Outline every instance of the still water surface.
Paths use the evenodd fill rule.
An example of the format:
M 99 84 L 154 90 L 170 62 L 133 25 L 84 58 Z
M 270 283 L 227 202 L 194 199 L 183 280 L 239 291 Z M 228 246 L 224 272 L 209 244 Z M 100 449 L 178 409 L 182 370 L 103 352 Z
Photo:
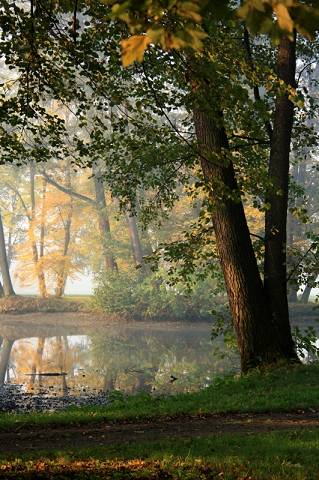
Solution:
M 0 315 L 0 386 L 20 385 L 23 392 L 51 397 L 84 396 L 106 392 L 134 393 L 141 390 L 157 393 L 175 393 L 196 390 L 208 386 L 216 377 L 228 373 L 236 373 L 239 369 L 239 359 L 233 349 L 226 348 L 222 339 L 211 340 L 212 325 L 207 323 L 136 323 L 132 322 L 120 323 L 108 322 L 102 318 L 92 316 L 92 313 L 40 314 Z M 293 324 L 313 326 L 319 335 L 317 312 L 305 318 L 293 318 Z
M 224 348 L 222 340 L 211 340 L 211 324 L 149 323 L 106 324 L 102 322 L 80 322 L 77 326 L 75 318 L 69 319 L 64 324 L 61 314 L 56 322 L 52 314 L 49 318 L 34 320 L 29 324 L 25 315 L 19 323 L 17 318 L 0 325 L 0 334 L 3 339 L 0 356 L 0 384 L 20 384 L 25 392 L 50 396 L 75 395 L 112 391 L 121 391 L 125 393 L 133 393 L 140 390 L 157 393 L 172 393 L 195 390 L 209 385 L 214 377 L 230 372 L 236 372 L 239 367 L 238 359 L 235 353 Z

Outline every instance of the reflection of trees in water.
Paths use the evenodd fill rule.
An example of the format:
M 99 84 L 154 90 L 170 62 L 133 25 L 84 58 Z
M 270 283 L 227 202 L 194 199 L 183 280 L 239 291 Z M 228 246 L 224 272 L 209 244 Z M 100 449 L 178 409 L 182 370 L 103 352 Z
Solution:
M 0 353 L 0 386 L 2 386 L 6 380 L 6 376 L 9 375 L 9 369 L 8 369 L 10 358 L 12 348 L 14 341 L 11 339 L 3 338 Z
M 155 373 L 154 368 L 156 361 L 155 348 L 147 347 L 149 340 L 145 337 L 131 335 L 127 332 L 113 333 L 91 336 L 90 353 L 92 364 L 91 370 L 100 372 L 98 373 L 103 376 L 103 389 L 110 390 L 117 388 L 123 390 L 134 391 L 138 389 L 149 389 L 151 380 Z
M 55 336 L 57 337 L 47 338 L 42 337 L 30 339 L 23 339 L 16 341 L 11 354 L 10 362 L 14 367 L 16 374 L 15 379 L 15 383 L 20 383 L 26 386 L 27 391 L 32 392 L 53 393 L 53 390 L 59 390 L 59 395 L 62 391 L 66 395 L 68 386 L 74 389 L 79 387 L 78 383 L 79 377 L 75 378 L 74 371 L 77 366 L 84 365 L 87 358 L 87 345 L 80 343 L 70 346 L 67 336 Z
M 140 331 L 124 330 L 120 332 L 110 332 L 106 334 L 91 336 L 91 343 L 92 369 L 97 370 L 104 376 L 104 388 L 108 390 L 115 388 L 129 392 L 143 389 L 148 391 L 153 390 L 164 392 L 188 391 L 197 389 L 209 384 L 213 376 L 226 370 L 234 370 L 234 355 L 216 356 L 208 333 L 207 340 L 203 340 L 203 336 L 189 335 L 182 336 L 180 332 L 166 332 L 144 333 Z
M 118 325 L 89 337 L 70 337 L 70 341 L 66 335 L 18 340 L 13 345 L 5 338 L 0 353 L 0 379 L 4 378 L 8 369 L 10 353 L 11 352 L 10 364 L 14 367 L 15 383 L 23 383 L 30 392 L 43 391 L 54 395 L 68 392 L 67 386 L 73 393 L 119 389 L 128 393 L 140 390 L 163 392 L 173 392 L 194 390 L 209 384 L 213 377 L 237 368 L 238 362 L 233 353 L 226 351 L 221 340 L 211 342 L 209 331 L 200 331 L 190 328 L 169 328 L 165 330 L 158 327 L 144 326 L 131 327 Z M 50 372 L 67 373 L 59 378 L 45 375 Z
M 40 336 L 37 340 L 37 346 L 34 354 L 34 358 L 33 363 L 31 369 L 30 386 L 34 385 L 37 373 L 41 373 L 42 369 L 43 357 L 43 353 L 45 342 L 45 338 Z

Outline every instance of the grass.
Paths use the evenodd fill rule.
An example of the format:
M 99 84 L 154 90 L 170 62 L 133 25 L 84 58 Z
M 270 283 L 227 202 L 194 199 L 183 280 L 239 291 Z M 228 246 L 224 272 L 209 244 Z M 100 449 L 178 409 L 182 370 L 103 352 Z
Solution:
M 44 298 L 33 296 L 16 295 L 11 297 L 0 298 L 0 313 L 21 314 L 39 312 L 45 313 L 70 312 L 75 312 L 84 308 L 89 302 L 86 296 L 80 300 L 79 297 L 73 298 L 60 298 L 52 297 Z
M 142 394 L 126 397 L 119 395 L 114 395 L 111 403 L 107 406 L 97 407 L 71 408 L 65 411 L 50 413 L 10 414 L 0 413 L 0 429 L 7 429 L 21 425 L 38 425 L 83 423 L 105 421 L 115 422 L 128 421 L 136 421 L 161 417 L 239 412 L 276 412 L 319 408 L 319 364 L 306 366 L 302 365 L 293 367 L 271 370 L 261 373 L 257 371 L 243 377 L 227 377 L 217 380 L 211 387 L 197 392 L 167 396 L 159 396 Z
M 77 294 L 79 295 L 64 295 L 63 298 L 64 299 L 68 301 L 71 301 L 85 304 L 86 306 L 90 306 L 92 302 L 93 298 L 93 295 L 87 295 L 85 294 L 81 295 Z
M 83 449 L 57 450 L 49 453 L 41 452 L 24 455 L 18 459 L 0 455 L 0 478 L 38 478 L 121 479 L 190 479 L 257 480 L 318 480 L 319 429 L 299 431 L 277 432 L 247 435 L 237 434 L 225 434 L 193 439 L 160 441 L 116 445 Z
M 309 428 L 286 431 L 273 431 L 269 433 L 228 433 L 211 435 L 203 438 L 157 440 L 142 442 L 137 438 L 135 442 L 118 444 L 96 446 L 87 448 L 63 448 L 47 451 L 33 451 L 19 455 L 0 453 L 0 478 L 9 479 L 90 479 L 199 480 L 318 480 L 319 429 Z M 0 415 L 0 428 L 5 429 L 17 426 L 57 424 L 84 423 L 105 420 L 117 422 L 151 419 L 155 421 L 161 416 L 165 417 L 192 414 L 202 414 L 236 412 L 257 412 L 299 410 L 319 407 L 319 365 L 301 366 L 262 372 L 255 372 L 241 378 L 228 377 L 216 381 L 210 388 L 194 393 L 158 397 L 140 394 L 132 397 L 115 397 L 109 407 L 75 409 L 51 414 L 32 414 L 26 415 L 4 414 Z M 180 421 L 188 421 L 186 417 Z

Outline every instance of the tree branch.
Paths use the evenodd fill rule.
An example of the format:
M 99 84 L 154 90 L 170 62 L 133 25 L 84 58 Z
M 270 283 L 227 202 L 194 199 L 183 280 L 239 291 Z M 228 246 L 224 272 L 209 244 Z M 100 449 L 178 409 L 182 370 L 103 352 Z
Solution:
M 25 211 L 27 217 L 30 222 L 31 222 L 31 216 L 29 210 L 26 205 L 19 191 L 14 187 L 8 183 L 5 183 L 5 185 L 13 191 L 15 192 L 19 199 Z
M 288 282 L 296 271 L 298 267 L 299 267 L 301 263 L 306 257 L 310 252 L 312 253 L 311 251 L 314 247 L 312 243 L 306 252 L 300 259 L 298 262 L 293 268 L 287 277 L 287 282 Z
M 257 238 L 263 242 L 263 243 L 265 242 L 265 238 L 257 234 L 251 233 L 250 231 L 250 236 L 253 237 Z
M 89 197 L 85 195 L 76 192 L 70 188 L 65 187 L 57 182 L 48 175 L 43 171 L 40 171 L 41 174 L 47 181 L 49 183 L 64 193 L 72 197 L 76 198 L 93 206 L 97 205 L 96 201 Z

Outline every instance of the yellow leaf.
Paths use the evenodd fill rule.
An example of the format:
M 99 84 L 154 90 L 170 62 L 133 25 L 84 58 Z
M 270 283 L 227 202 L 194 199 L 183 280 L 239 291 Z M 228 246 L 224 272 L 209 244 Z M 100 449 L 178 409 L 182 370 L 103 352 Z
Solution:
M 276 14 L 279 26 L 281 29 L 291 33 L 292 31 L 293 33 L 293 28 L 294 26 L 292 18 L 291 18 L 287 7 L 281 3 L 277 3 L 273 8 Z
M 130 65 L 135 61 L 142 62 L 144 57 L 144 53 L 148 46 L 151 42 L 151 39 L 146 35 L 135 35 L 121 41 L 122 55 L 122 63 L 125 68 Z

